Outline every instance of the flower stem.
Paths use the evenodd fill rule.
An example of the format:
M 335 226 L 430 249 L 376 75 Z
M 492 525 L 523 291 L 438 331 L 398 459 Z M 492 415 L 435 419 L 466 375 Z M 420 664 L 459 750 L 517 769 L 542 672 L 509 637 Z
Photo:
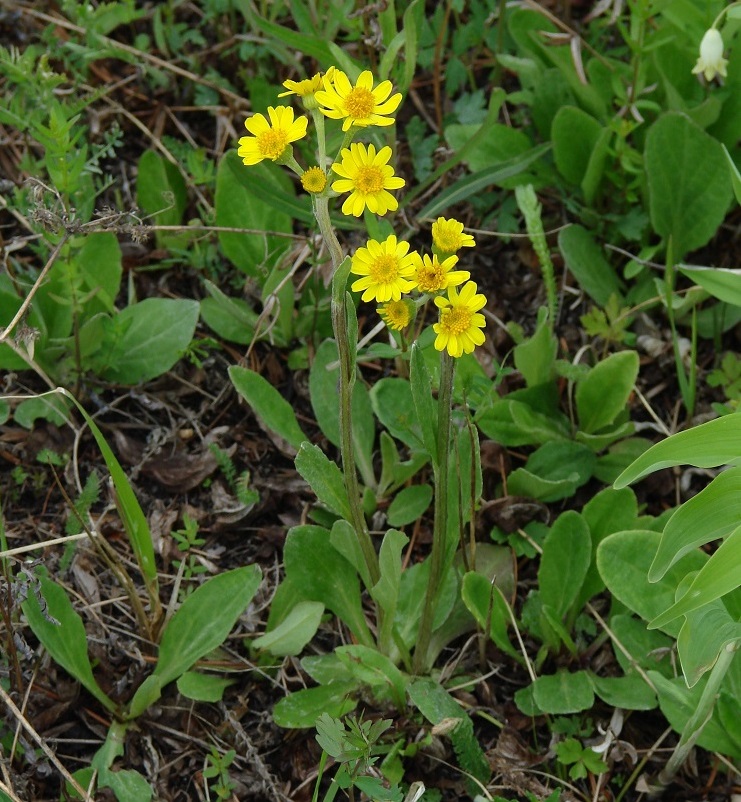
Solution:
M 350 349 L 356 348 L 356 337 L 351 343 L 348 330 L 346 293 L 343 286 L 338 293 L 333 290 L 331 309 L 333 328 L 338 349 L 339 363 L 339 423 L 341 460 L 351 516 L 351 524 L 355 530 L 368 571 L 372 587 L 380 578 L 378 559 L 365 519 L 363 511 L 354 455 L 352 416 L 352 390 L 355 379 L 355 366 L 354 355 Z M 314 196 L 314 211 L 320 230 L 329 250 L 335 274 L 343 260 L 342 250 L 330 221 L 327 197 Z
M 438 430 L 437 435 L 438 457 L 434 472 L 434 522 L 432 548 L 430 559 L 430 570 L 414 655 L 413 670 L 415 674 L 420 674 L 431 668 L 428 664 L 428 653 L 431 639 L 436 600 L 443 573 L 447 535 L 448 503 L 448 472 L 451 430 L 452 393 L 455 364 L 453 358 L 444 350 L 441 355 L 439 392 L 438 397 Z

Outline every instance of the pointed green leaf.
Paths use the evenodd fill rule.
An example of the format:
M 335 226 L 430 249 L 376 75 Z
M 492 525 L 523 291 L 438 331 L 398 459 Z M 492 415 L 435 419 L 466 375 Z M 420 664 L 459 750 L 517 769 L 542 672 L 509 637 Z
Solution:
M 613 423 L 618 414 L 626 408 L 629 397 L 632 392 L 639 371 L 639 358 L 636 351 L 622 351 L 611 355 L 596 364 L 582 380 L 577 383 L 575 397 L 580 429 L 588 433 L 594 433 Z
M 300 447 L 295 460 L 295 465 L 297 470 L 310 486 L 320 502 L 338 515 L 346 519 L 351 518 L 350 508 L 343 476 L 336 463 L 329 460 L 319 447 L 305 441 Z

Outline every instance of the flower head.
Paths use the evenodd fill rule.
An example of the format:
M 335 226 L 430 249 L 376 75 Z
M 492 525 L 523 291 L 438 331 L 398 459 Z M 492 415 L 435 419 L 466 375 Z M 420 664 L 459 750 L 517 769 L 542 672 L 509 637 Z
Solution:
M 385 126 L 390 125 L 394 122 L 392 118 L 385 116 L 393 113 L 399 107 L 402 97 L 399 92 L 390 97 L 392 86 L 390 80 L 383 81 L 373 89 L 373 77 L 370 71 L 362 71 L 354 87 L 347 76 L 342 70 L 335 69 L 323 80 L 324 88 L 316 92 L 316 98 L 324 115 L 334 119 L 343 119 L 343 131 L 348 131 L 352 125 L 363 127 L 372 125 Z
M 277 97 L 284 97 L 294 94 L 302 98 L 314 94 L 322 88 L 322 77 L 321 73 L 317 73 L 311 78 L 298 81 L 287 80 L 283 82 L 283 85 L 288 91 L 280 93 Z
M 447 255 L 456 253 L 462 247 L 472 247 L 476 244 L 472 235 L 463 233 L 463 223 L 456 220 L 439 217 L 432 225 L 432 230 L 433 246 L 438 253 Z
M 402 294 L 410 291 L 415 285 L 411 279 L 414 274 L 414 253 L 408 254 L 410 245 L 404 241 L 398 242 L 396 236 L 390 235 L 383 243 L 370 239 L 366 246 L 358 249 L 353 256 L 351 272 L 362 277 L 352 284 L 351 289 L 355 291 L 363 291 L 362 301 L 374 300 L 382 302 L 400 300 Z
M 413 302 L 401 298 L 400 300 L 390 301 L 377 308 L 378 313 L 389 328 L 399 331 L 407 327 L 413 318 Z
M 254 165 L 265 159 L 278 160 L 286 152 L 291 142 L 301 139 L 306 135 L 308 119 L 303 115 L 294 120 L 294 113 L 292 108 L 284 106 L 277 107 L 268 107 L 269 123 L 263 114 L 257 113 L 245 121 L 245 126 L 252 135 L 240 138 L 238 153 L 245 165 Z
M 327 184 L 327 177 L 324 171 L 319 166 L 313 166 L 303 172 L 300 178 L 301 184 L 305 191 L 312 193 L 321 193 L 325 188 Z
M 437 296 L 434 300 L 440 311 L 440 321 L 432 326 L 437 336 L 433 346 L 439 351 L 447 350 L 452 357 L 459 357 L 464 353 L 471 353 L 476 346 L 483 344 L 485 338 L 483 332 L 486 322 L 484 316 L 478 311 L 486 305 L 486 296 L 477 293 L 477 284 L 469 281 L 459 291 L 454 288 L 450 288 L 448 297 Z
M 440 262 L 436 254 L 431 257 L 427 255 L 422 256 L 414 253 L 414 265 L 415 269 L 414 278 L 417 289 L 423 293 L 435 293 L 461 284 L 470 278 L 470 271 L 452 271 L 458 260 L 457 256 L 450 256 Z
M 342 213 L 360 217 L 366 205 L 372 213 L 383 215 L 389 210 L 396 210 L 399 202 L 386 190 L 402 188 L 405 184 L 404 179 L 394 176 L 394 168 L 387 164 L 392 154 L 391 147 L 385 146 L 377 152 L 373 144 L 366 146 L 361 143 L 354 143 L 341 151 L 341 163 L 332 164 L 332 168 L 341 178 L 333 182 L 332 189 L 340 193 L 351 192 L 342 207 Z
M 693 75 L 702 73 L 707 81 L 711 81 L 717 74 L 725 78 L 727 74 L 726 70 L 727 60 L 723 58 L 723 54 L 724 46 L 722 37 L 719 31 L 712 26 L 704 35 L 700 45 L 700 55 L 695 66 L 692 71 Z

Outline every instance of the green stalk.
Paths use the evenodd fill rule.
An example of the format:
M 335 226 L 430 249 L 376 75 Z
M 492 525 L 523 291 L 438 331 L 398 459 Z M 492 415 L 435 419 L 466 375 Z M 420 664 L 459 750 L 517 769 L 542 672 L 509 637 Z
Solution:
M 685 725 L 679 742 L 667 764 L 658 777 L 659 788 L 652 790 L 652 796 L 659 793 L 672 782 L 673 778 L 684 763 L 690 751 L 700 736 L 705 725 L 712 715 L 714 706 L 723 681 L 739 646 L 736 641 L 727 645 L 721 652 L 711 671 L 707 682 L 695 711 Z
M 432 547 L 430 559 L 430 572 L 419 627 L 413 662 L 413 672 L 418 675 L 429 669 L 428 654 L 431 639 L 436 600 L 443 573 L 446 547 L 448 508 L 448 474 L 451 428 L 452 393 L 455 364 L 453 358 L 444 350 L 441 355 L 438 403 L 438 430 L 437 435 L 438 457 L 434 472 L 434 522 Z
M 356 348 L 357 337 L 351 342 L 348 332 L 347 299 L 343 281 L 337 290 L 333 287 L 331 309 L 333 328 L 338 349 L 340 374 L 339 379 L 339 413 L 340 447 L 343 472 L 351 515 L 350 522 L 356 533 L 368 571 L 372 586 L 378 582 L 380 575 L 377 555 L 364 517 L 354 455 L 352 416 L 352 389 L 355 379 L 355 354 L 350 350 Z M 342 250 L 330 221 L 327 197 L 314 196 L 314 211 L 320 230 L 329 250 L 335 274 L 343 261 Z

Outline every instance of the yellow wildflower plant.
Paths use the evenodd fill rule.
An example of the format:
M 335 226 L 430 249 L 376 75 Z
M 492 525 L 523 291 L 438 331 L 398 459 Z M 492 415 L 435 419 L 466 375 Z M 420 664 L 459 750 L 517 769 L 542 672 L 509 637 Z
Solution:
M 389 328 L 393 330 L 400 331 L 406 328 L 413 319 L 414 307 L 413 303 L 404 299 L 389 301 L 376 309 L 377 312 Z
M 433 300 L 440 310 L 440 321 L 432 326 L 436 336 L 434 347 L 439 351 L 446 350 L 453 358 L 458 358 L 464 353 L 470 353 L 485 340 L 483 330 L 487 321 L 480 311 L 486 304 L 486 297 L 482 294 L 477 294 L 477 286 L 475 282 L 468 281 L 459 291 L 454 287 L 449 290 L 448 297 L 438 296 Z
M 366 207 L 374 214 L 384 215 L 388 210 L 397 210 L 398 202 L 387 190 L 398 189 L 405 185 L 405 180 L 394 175 L 393 167 L 387 164 L 392 154 L 390 146 L 384 146 L 377 152 L 373 144 L 352 143 L 349 148 L 344 148 L 340 154 L 341 162 L 332 164 L 332 170 L 339 175 L 340 179 L 333 182 L 332 189 L 338 193 L 351 192 L 342 205 L 342 213 L 360 217 Z
M 304 171 L 300 177 L 301 184 L 305 191 L 315 194 L 323 192 L 327 184 L 327 177 L 324 171 L 319 166 L 313 166 Z
M 252 136 L 246 136 L 239 139 L 238 154 L 246 165 L 254 165 L 266 159 L 277 161 L 290 149 L 290 143 L 306 137 L 308 120 L 306 116 L 300 116 L 294 120 L 294 110 L 286 106 L 268 107 L 269 122 L 263 114 L 257 113 L 245 121 L 245 126 Z
M 714 26 L 706 31 L 700 44 L 700 55 L 695 66 L 692 71 L 693 75 L 702 73 L 707 81 L 711 81 L 718 75 L 725 78 L 727 74 L 726 66 L 728 62 L 723 56 L 724 46 L 722 35 Z
M 362 291 L 362 301 L 375 300 L 381 302 L 400 300 L 402 294 L 410 291 L 416 285 L 412 279 L 415 272 L 414 261 L 415 253 L 409 254 L 409 243 L 397 240 L 396 235 L 390 235 L 383 243 L 372 239 L 367 242 L 366 247 L 358 248 L 352 259 L 351 273 L 362 276 L 350 286 L 353 291 Z
M 446 219 L 440 216 L 432 225 L 431 231 L 433 240 L 433 246 L 438 253 L 447 255 L 454 254 L 462 247 L 473 247 L 475 243 L 473 236 L 469 234 L 463 233 L 464 224 L 455 219 Z
M 416 288 L 422 293 L 436 293 L 461 284 L 470 278 L 470 271 L 456 271 L 452 269 L 458 261 L 458 257 L 453 255 L 440 262 L 436 254 L 431 257 L 427 255 L 421 256 L 415 252 L 414 257 L 414 279 Z
M 401 103 L 402 97 L 400 93 L 392 94 L 392 83 L 386 79 L 373 88 L 373 74 L 369 71 L 362 71 L 354 87 L 345 73 L 337 68 L 326 75 L 323 82 L 324 88 L 316 92 L 316 99 L 323 114 L 331 119 L 343 119 L 343 131 L 347 131 L 353 126 L 364 127 L 373 125 L 386 126 L 393 124 L 394 120 L 386 115 L 393 114 Z

